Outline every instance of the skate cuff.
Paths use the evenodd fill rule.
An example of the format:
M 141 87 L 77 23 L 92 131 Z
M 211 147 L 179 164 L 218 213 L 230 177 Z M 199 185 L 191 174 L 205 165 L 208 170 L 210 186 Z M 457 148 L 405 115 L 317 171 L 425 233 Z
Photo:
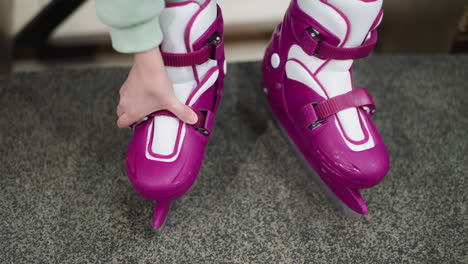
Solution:
M 332 45 L 326 41 L 312 36 L 308 33 L 306 38 L 301 41 L 301 45 L 308 53 L 322 59 L 348 60 L 352 60 L 359 59 L 369 56 L 377 42 L 378 38 L 377 30 L 373 30 L 370 34 L 370 38 L 365 43 L 360 46 L 353 48 L 343 48 Z
M 301 110 L 302 121 L 305 126 L 313 129 L 329 117 L 343 110 L 356 107 L 361 107 L 370 114 L 375 114 L 375 104 L 372 97 L 365 88 L 359 88 L 349 92 L 318 103 L 311 103 L 304 106 Z

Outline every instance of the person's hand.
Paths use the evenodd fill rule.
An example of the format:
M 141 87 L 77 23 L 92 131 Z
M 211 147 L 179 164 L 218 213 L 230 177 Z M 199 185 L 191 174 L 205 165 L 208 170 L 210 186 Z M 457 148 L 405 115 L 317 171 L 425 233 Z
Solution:
M 147 51 L 134 54 L 134 63 L 126 81 L 120 89 L 120 100 L 117 109 L 118 120 L 117 125 L 121 128 L 126 128 L 137 122 L 149 114 L 161 110 L 168 110 L 185 123 L 193 124 L 197 122 L 197 116 L 192 109 L 180 102 L 175 96 L 172 84 L 165 69 L 159 47 Z

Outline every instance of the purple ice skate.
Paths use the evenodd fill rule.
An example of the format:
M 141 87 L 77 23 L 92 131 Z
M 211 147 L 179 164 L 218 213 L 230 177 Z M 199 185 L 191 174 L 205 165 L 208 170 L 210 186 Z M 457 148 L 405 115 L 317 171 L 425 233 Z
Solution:
M 205 148 L 210 136 L 213 126 L 215 114 L 219 104 L 225 71 L 225 65 L 223 38 L 223 20 L 221 11 L 214 0 L 207 0 L 200 5 L 197 1 L 187 1 L 167 5 L 160 18 L 164 39 L 161 45 L 161 49 L 168 74 L 173 83 L 176 96 L 179 100 L 192 108 L 199 116 L 197 124 L 192 126 L 184 123 L 175 117 L 172 113 L 165 111 L 154 112 L 135 126 L 134 136 L 128 148 L 126 165 L 129 178 L 133 186 L 139 194 L 148 199 L 156 201 L 153 224 L 154 229 L 159 229 L 163 224 L 169 211 L 171 202 L 185 194 L 195 182 L 202 164 Z
M 368 56 L 377 41 L 377 28 L 382 18 L 382 0 L 293 0 L 285 16 L 283 23 L 277 26 L 265 55 L 262 66 L 263 76 L 263 91 L 274 115 L 282 129 L 307 162 L 317 173 L 332 193 L 348 207 L 360 214 L 367 214 L 368 208 L 358 189 L 369 188 L 379 184 L 389 170 L 389 155 L 382 139 L 370 118 L 375 111 L 374 101 L 365 88 L 354 89 L 352 67 L 353 60 Z

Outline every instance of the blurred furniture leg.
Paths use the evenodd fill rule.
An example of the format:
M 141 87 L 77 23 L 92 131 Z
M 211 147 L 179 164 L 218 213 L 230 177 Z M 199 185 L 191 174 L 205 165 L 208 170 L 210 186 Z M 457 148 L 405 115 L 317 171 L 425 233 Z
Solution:
M 70 15 L 87 0 L 53 0 L 15 36 L 13 43 L 13 54 L 14 58 L 20 57 L 24 53 L 26 53 L 32 50 L 40 53 L 42 50 L 47 49 L 47 42 L 52 32 Z
M 465 7 L 464 14 L 459 24 L 459 32 L 456 38 L 454 45 L 452 49 L 452 53 L 468 53 L 468 2 Z
M 10 46 L 11 44 L 11 26 L 12 16 L 11 18 L 12 10 L 12 0 L 1 0 L 0 3 L 0 74 L 10 72 L 12 67 L 11 52 Z
M 434 1 L 420 0 L 387 0 L 383 2 L 385 15 L 381 29 L 382 37 L 379 43 L 378 51 L 385 52 L 425 52 L 450 53 L 457 31 L 457 26 L 462 15 L 467 0 Z

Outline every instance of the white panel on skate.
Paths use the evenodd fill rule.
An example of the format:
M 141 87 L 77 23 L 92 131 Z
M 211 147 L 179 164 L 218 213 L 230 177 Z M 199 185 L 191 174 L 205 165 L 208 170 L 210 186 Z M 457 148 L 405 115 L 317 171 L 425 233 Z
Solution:
M 147 136 L 145 150 L 145 155 L 147 159 L 156 161 L 167 162 L 172 162 L 176 160 L 178 158 L 182 144 L 179 144 L 178 147 L 176 155 L 175 155 L 171 158 L 165 159 L 167 158 L 157 158 L 151 155 L 148 151 L 148 145 L 150 141 L 150 139 L 151 133 L 147 133 Z M 179 142 L 183 142 L 185 137 L 186 130 L 186 126 L 182 124 L 181 134 Z M 152 131 L 152 129 L 154 125 L 155 120 L 153 120 L 148 128 L 148 131 Z M 153 138 L 153 142 L 157 139 Z M 177 136 L 177 133 L 173 134 Z M 152 151 L 154 152 L 153 148 Z
M 206 7 L 201 10 L 199 14 L 198 14 L 193 22 L 193 25 L 190 32 L 190 38 L 189 40 L 191 44 L 192 44 L 200 38 L 207 30 L 212 24 L 217 17 L 217 8 L 216 1 L 212 0 L 206 0 L 209 1 L 209 2 Z
M 288 53 L 288 60 L 291 59 L 296 59 L 302 62 L 308 68 L 311 73 L 315 73 L 318 69 L 324 62 L 324 61 L 317 58 L 313 56 L 309 56 L 303 49 L 302 47 L 296 44 L 295 44 L 293 45 L 292 45 Z
M 200 84 L 202 85 L 196 92 L 188 104 L 190 106 L 191 106 L 196 103 L 196 102 L 202 94 L 208 90 L 211 86 L 213 86 L 218 78 L 219 74 L 219 71 L 217 67 L 215 67 L 209 70 L 215 69 L 217 69 L 208 76 L 206 76 L 204 80 Z
M 342 18 L 338 12 L 332 7 L 327 4 L 325 0 L 297 0 L 298 5 L 300 9 L 317 21 L 340 39 L 340 43 L 345 39 L 347 32 L 347 25 L 346 20 Z M 353 3 L 357 1 L 344 0 Z
M 177 134 L 179 127 L 179 121 L 177 118 L 165 116 L 157 116 L 159 117 L 154 117 L 154 121 L 153 121 L 156 126 L 153 132 L 153 143 L 151 147 L 152 151 L 157 154 L 161 155 L 166 156 L 173 153 L 175 147 Z M 189 96 L 196 86 L 196 82 L 192 81 L 173 85 L 175 92 L 176 96 L 180 102 L 185 103 Z
M 216 67 L 217 67 L 218 64 L 216 60 L 211 60 L 211 59 L 206 62 L 197 66 L 196 66 L 198 74 L 198 77 L 200 81 L 205 78 L 206 74 L 211 68 Z
M 169 155 L 173 153 L 177 135 L 177 132 L 179 124 L 179 120 L 175 118 L 166 116 L 159 116 L 154 118 L 153 125 L 155 125 L 153 136 L 153 143 L 151 147 L 152 151 L 157 154 L 165 156 Z
M 196 81 L 193 80 L 188 82 L 182 83 L 178 83 L 173 84 L 174 91 L 177 99 L 181 102 L 185 104 L 185 103 L 193 90 L 194 90 L 197 85 Z
M 199 4 L 192 2 L 183 5 L 165 8 L 160 15 L 160 22 L 163 35 L 163 42 L 160 44 L 163 51 L 171 53 L 186 53 L 187 51 L 185 40 L 185 31 L 190 20 L 199 8 Z M 194 80 L 192 67 L 166 67 L 169 76 L 173 83 L 181 83 Z
M 369 140 L 368 140 L 363 144 L 356 145 L 348 141 L 343 134 L 343 132 L 340 128 L 340 126 L 338 123 L 337 119 L 335 119 L 335 125 L 337 128 L 341 136 L 344 140 L 346 144 L 352 151 L 357 151 L 355 152 L 367 150 L 372 148 L 375 147 L 375 143 L 373 137 L 369 135 Z M 368 127 L 367 123 L 361 114 L 361 117 L 364 124 L 364 129 L 369 130 Z
M 312 89 L 317 93 L 324 98 L 328 98 L 327 97 L 324 92 L 320 87 L 315 80 L 307 70 L 300 64 L 295 61 L 289 60 L 288 60 L 285 67 L 286 71 L 286 75 L 289 79 L 297 81 L 304 84 Z

